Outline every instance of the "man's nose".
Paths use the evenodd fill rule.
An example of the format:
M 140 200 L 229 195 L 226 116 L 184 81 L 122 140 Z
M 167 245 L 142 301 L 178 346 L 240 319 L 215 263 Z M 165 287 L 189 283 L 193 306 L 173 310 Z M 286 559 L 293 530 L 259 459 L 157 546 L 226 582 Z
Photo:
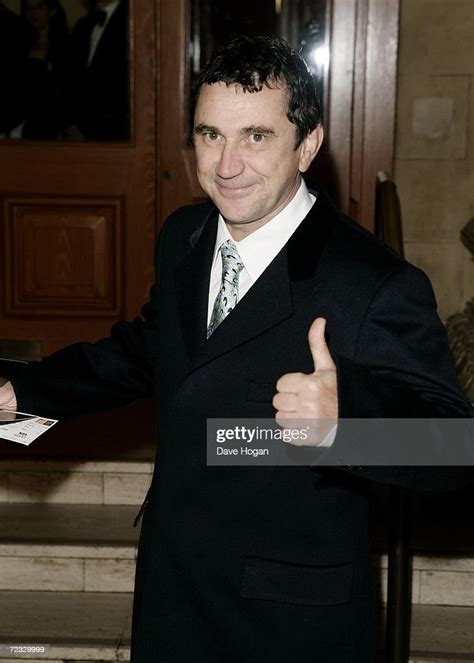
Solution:
M 244 164 L 239 151 L 238 145 L 227 143 L 223 147 L 216 168 L 216 174 L 223 179 L 229 179 L 239 175 L 244 171 Z

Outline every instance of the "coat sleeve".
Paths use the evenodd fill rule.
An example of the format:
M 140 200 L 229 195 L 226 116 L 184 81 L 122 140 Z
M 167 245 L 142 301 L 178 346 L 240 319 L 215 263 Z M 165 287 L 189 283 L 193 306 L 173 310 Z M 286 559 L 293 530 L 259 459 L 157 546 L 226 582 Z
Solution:
M 16 394 L 19 411 L 36 413 L 55 418 L 64 418 L 86 413 L 118 407 L 139 398 L 145 398 L 153 395 L 155 378 L 152 355 L 152 345 L 157 342 L 156 336 L 160 309 L 160 273 L 162 269 L 165 239 L 169 224 L 167 221 L 159 237 L 155 253 L 156 282 L 151 289 L 149 300 L 142 309 L 141 316 L 130 322 L 119 321 L 112 327 L 110 336 L 93 343 L 77 343 L 64 348 L 35 364 L 29 364 L 19 371 L 11 380 Z
M 456 374 L 450 357 L 445 330 L 437 314 L 436 302 L 429 280 L 423 272 L 405 262 L 397 271 L 390 273 L 376 291 L 360 324 L 353 358 L 335 357 L 338 376 L 339 415 L 342 421 L 341 434 L 337 436 L 333 452 L 343 458 L 344 445 L 353 443 L 347 427 L 344 440 L 344 420 L 355 418 L 403 418 L 407 419 L 472 418 L 473 409 L 458 387 Z M 346 467 L 345 470 L 372 479 L 427 490 L 444 490 L 467 484 L 473 479 L 473 467 L 405 467 L 388 464 L 384 466 L 368 466 Z M 468 438 L 473 428 L 467 425 L 465 445 L 474 446 L 474 441 Z
M 398 271 L 387 276 L 375 293 L 360 324 L 352 362 L 339 357 L 339 394 L 342 417 L 466 417 L 470 412 L 470 406 L 458 387 L 456 374 L 449 353 L 446 332 L 437 314 L 436 303 L 430 283 L 424 272 L 405 263 Z

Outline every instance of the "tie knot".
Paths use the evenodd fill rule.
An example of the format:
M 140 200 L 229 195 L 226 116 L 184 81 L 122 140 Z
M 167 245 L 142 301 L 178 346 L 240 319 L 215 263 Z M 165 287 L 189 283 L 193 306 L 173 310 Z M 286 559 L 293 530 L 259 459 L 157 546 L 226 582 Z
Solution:
M 229 271 L 237 277 L 243 268 L 243 263 L 238 252 L 236 245 L 231 240 L 227 240 L 220 248 L 223 266 L 223 274 Z

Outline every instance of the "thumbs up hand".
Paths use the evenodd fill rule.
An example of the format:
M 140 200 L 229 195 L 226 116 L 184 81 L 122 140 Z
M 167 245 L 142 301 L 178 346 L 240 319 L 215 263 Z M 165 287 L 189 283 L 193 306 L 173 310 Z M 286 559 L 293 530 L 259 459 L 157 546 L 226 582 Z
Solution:
M 302 420 L 308 420 L 303 427 L 308 428 L 308 437 L 304 440 L 300 439 L 292 440 L 291 443 L 300 446 L 317 446 L 322 443 L 328 434 L 337 423 L 338 412 L 337 381 L 336 367 L 332 358 L 325 340 L 326 319 L 318 318 L 313 321 L 308 334 L 308 340 L 314 364 L 314 372 L 310 374 L 296 373 L 285 374 L 278 381 L 276 385 L 277 392 L 273 399 L 273 405 L 276 410 L 276 422 L 284 428 L 293 427 L 302 428 Z

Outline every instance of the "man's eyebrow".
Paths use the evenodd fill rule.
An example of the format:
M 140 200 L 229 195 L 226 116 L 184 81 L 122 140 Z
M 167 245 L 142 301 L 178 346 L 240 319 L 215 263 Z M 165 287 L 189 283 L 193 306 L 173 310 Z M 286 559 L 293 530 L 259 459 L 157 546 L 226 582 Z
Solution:
M 242 128 L 240 131 L 241 134 L 246 135 L 257 134 L 261 134 L 267 136 L 275 136 L 276 132 L 271 128 L 260 125 L 250 125 L 252 126 Z
M 276 132 L 272 129 L 268 127 L 261 125 L 250 125 L 250 126 L 241 128 L 240 133 L 245 136 L 253 134 L 261 134 L 267 136 L 275 136 Z M 215 133 L 219 134 L 221 132 L 217 127 L 201 123 L 194 127 L 194 133 L 200 135 L 207 133 Z
M 198 134 L 211 133 L 220 133 L 218 128 L 213 126 L 207 125 L 203 123 L 200 124 L 194 127 L 194 133 Z

